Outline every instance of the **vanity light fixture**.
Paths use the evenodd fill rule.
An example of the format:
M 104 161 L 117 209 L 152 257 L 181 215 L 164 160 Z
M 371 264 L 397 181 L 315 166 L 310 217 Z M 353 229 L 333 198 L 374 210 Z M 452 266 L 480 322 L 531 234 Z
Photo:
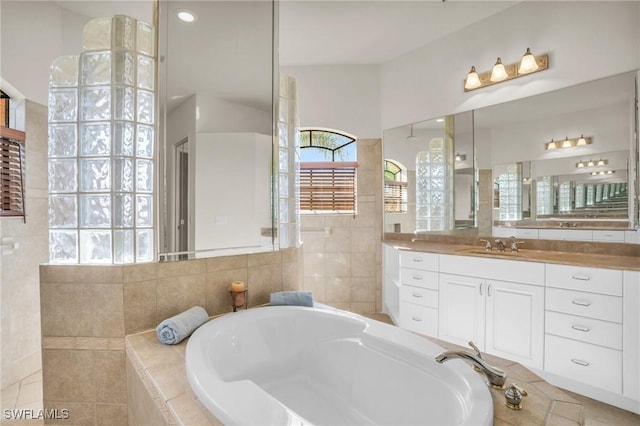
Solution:
M 608 170 L 604 171 L 595 172 L 597 171 L 595 171 L 591 173 L 592 176 L 601 175 L 610 175 L 615 173 L 615 170 Z
M 191 23 L 195 21 L 196 19 L 196 15 L 192 12 L 190 10 L 184 9 L 180 9 L 176 11 L 176 13 L 177 17 L 182 21 L 186 23 Z
M 534 56 L 531 51 L 528 47 L 520 62 L 503 65 L 501 58 L 498 57 L 493 69 L 490 71 L 478 73 L 473 65 L 465 80 L 464 87 L 465 92 L 484 87 L 530 74 L 548 69 L 549 65 L 549 61 L 548 54 L 543 54 L 538 56 Z
M 458 162 L 464 161 L 466 160 L 466 156 L 467 155 L 463 154 L 456 153 L 455 157 L 455 161 Z
M 571 138 L 565 137 L 565 139 L 560 141 L 554 141 L 552 138 L 550 142 L 545 143 L 545 150 L 552 150 L 560 148 L 570 148 L 578 146 L 583 146 L 588 145 L 592 143 L 592 138 L 581 135 L 579 138 Z
M 604 159 L 605 160 L 601 159 L 597 161 L 590 160 L 588 161 L 581 161 L 577 163 L 576 162 L 576 167 L 579 168 L 596 167 L 600 166 L 604 166 L 608 164 L 608 160 Z

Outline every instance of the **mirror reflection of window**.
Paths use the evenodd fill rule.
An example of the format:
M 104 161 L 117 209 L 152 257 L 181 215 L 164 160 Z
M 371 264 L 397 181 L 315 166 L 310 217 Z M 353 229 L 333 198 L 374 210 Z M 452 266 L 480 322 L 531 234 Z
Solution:
M 408 201 L 407 184 L 407 173 L 406 168 L 397 162 L 390 160 L 384 160 L 384 203 L 385 213 L 406 213 Z

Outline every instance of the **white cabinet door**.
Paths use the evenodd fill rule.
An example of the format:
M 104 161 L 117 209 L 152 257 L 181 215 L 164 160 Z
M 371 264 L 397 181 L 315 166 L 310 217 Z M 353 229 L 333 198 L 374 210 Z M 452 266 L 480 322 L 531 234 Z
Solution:
M 544 288 L 539 286 L 499 281 L 486 281 L 486 329 L 485 352 L 515 361 L 524 365 L 542 369 L 544 353 Z
M 440 274 L 439 285 L 439 331 L 438 338 L 464 346 L 468 346 L 468 342 L 473 341 L 480 349 L 484 351 L 485 329 L 485 299 L 486 285 L 484 280 L 470 277 L 447 274 Z

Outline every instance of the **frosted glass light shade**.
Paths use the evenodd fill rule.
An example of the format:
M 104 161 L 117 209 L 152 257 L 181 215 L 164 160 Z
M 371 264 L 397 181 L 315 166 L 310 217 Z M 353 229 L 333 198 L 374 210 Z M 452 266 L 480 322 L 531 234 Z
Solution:
M 490 79 L 491 82 L 497 82 L 505 80 L 508 76 L 508 75 L 500 57 L 498 57 L 496 62 L 493 68 Z
M 465 81 L 465 89 L 469 90 L 480 87 L 481 83 L 477 72 L 475 68 L 475 66 L 472 66 L 470 71 Z
M 526 74 L 537 70 L 539 67 L 536 60 L 534 56 L 528 47 L 521 61 L 518 71 L 519 74 Z

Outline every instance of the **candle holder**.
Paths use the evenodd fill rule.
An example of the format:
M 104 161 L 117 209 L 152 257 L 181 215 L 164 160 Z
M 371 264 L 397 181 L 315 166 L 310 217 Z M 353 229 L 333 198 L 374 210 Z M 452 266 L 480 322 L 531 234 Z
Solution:
M 248 291 L 249 290 L 245 289 L 240 291 L 228 290 L 231 297 L 231 304 L 234 312 L 236 312 L 239 308 L 243 309 L 247 309 L 248 299 Z

